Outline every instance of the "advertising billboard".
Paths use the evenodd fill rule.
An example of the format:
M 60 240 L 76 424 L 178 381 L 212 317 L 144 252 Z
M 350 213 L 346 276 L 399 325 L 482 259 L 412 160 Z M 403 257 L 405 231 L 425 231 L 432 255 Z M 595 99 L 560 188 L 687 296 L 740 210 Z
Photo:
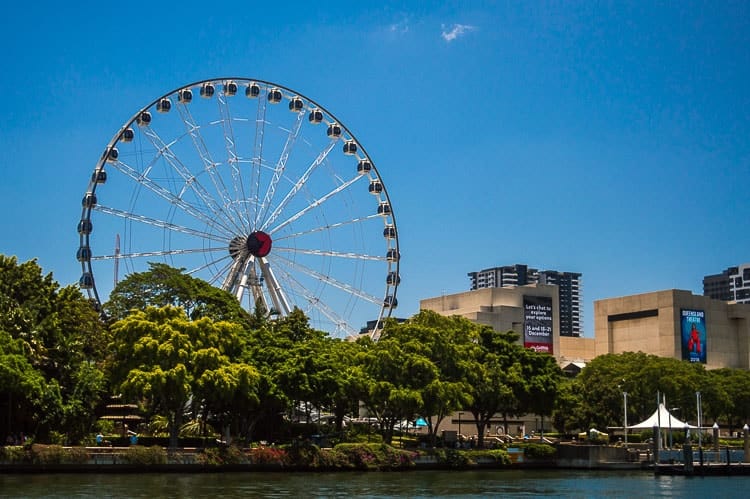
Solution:
M 681 309 L 681 322 L 682 358 L 691 362 L 697 362 L 706 363 L 707 337 L 705 315 L 705 311 L 699 310 Z
M 523 296 L 524 318 L 524 346 L 539 352 L 543 352 L 553 354 L 553 322 L 552 301 L 552 297 L 532 296 Z

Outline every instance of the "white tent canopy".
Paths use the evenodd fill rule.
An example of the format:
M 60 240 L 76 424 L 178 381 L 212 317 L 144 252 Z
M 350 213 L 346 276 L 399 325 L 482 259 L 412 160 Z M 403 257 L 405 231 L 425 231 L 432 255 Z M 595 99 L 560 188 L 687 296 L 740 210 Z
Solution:
M 650 417 L 638 424 L 626 427 L 629 429 L 649 429 L 659 425 L 662 428 L 683 429 L 687 427 L 694 430 L 698 426 L 691 425 L 676 418 L 666 409 L 663 403 L 660 403 L 658 410 L 653 413 Z

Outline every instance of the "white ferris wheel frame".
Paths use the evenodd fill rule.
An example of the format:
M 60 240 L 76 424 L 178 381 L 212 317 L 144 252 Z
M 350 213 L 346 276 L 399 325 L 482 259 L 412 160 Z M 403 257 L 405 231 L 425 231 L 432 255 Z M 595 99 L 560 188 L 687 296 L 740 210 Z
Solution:
M 316 312 L 333 324 L 333 336 L 355 336 L 364 324 L 354 324 L 299 277 L 336 291 L 351 300 L 368 303 L 372 309 L 370 334 L 377 339 L 383 321 L 396 308 L 400 258 L 398 231 L 391 201 L 380 174 L 359 140 L 329 111 L 311 99 L 284 86 L 267 81 L 240 77 L 224 77 L 193 82 L 160 96 L 134 114 L 110 140 L 95 167 L 82 202 L 82 212 L 78 227 L 80 241 L 77 257 L 82 267 L 80 285 L 97 305 L 103 304 L 92 262 L 113 260 L 116 268 L 119 262 L 144 262 L 132 268 L 141 271 L 149 258 L 171 259 L 192 254 L 213 255 L 204 266 L 187 270 L 197 275 L 211 267 L 207 281 L 235 295 L 240 302 L 247 297 L 284 317 L 296 307 Z M 92 245 L 97 228 L 91 215 L 119 220 L 131 225 L 163 231 L 165 238 L 190 237 L 202 241 L 203 247 L 174 247 L 165 243 L 164 248 L 121 252 L 119 232 L 115 252 L 93 254 Z M 381 253 L 366 253 L 334 247 L 294 247 L 295 239 L 352 225 L 358 227 L 379 218 L 383 220 L 383 245 Z M 134 209 L 108 205 L 97 200 L 97 192 L 107 180 L 107 172 L 114 170 L 136 188 L 166 204 L 169 212 L 159 216 L 140 213 Z M 354 195 L 366 180 L 369 192 L 376 200 L 370 213 L 358 213 L 293 232 L 294 225 L 338 197 Z M 306 121 L 327 128 L 328 141 L 301 173 L 289 177 L 289 163 Z M 200 96 L 217 101 L 219 116 L 210 125 L 221 130 L 224 146 L 220 159 L 209 147 L 203 135 L 207 125 L 194 121 L 190 108 Z M 273 151 L 272 161 L 263 154 L 268 125 L 266 114 L 270 106 L 285 104 L 296 117 L 286 130 L 281 151 Z M 314 178 L 338 148 L 356 160 L 349 174 L 335 170 L 331 187 L 324 192 L 306 193 Z M 379 276 L 361 276 L 351 283 L 330 270 L 345 260 L 359 267 L 378 263 L 383 270 Z M 177 113 L 186 131 L 179 137 L 162 137 L 157 126 L 161 114 Z M 117 147 L 131 142 L 135 136 L 154 152 L 141 152 L 134 162 L 121 158 Z M 233 116 L 230 99 L 256 99 L 256 117 Z M 183 162 L 176 150 L 192 143 L 193 162 Z M 254 137 L 240 136 L 234 130 L 251 122 L 255 119 Z M 383 295 L 363 287 L 373 278 L 383 279 Z M 326 258 L 326 266 L 315 269 L 301 258 Z M 156 176 L 157 161 L 170 170 L 168 182 Z M 240 153 L 240 141 L 252 141 L 252 154 Z M 175 223 L 175 213 L 196 223 Z M 275 248 L 264 254 L 263 239 Z

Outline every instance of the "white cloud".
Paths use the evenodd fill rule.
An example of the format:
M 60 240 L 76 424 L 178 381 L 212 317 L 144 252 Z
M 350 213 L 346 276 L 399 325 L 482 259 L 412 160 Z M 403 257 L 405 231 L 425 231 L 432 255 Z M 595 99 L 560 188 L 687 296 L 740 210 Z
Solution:
M 399 22 L 389 25 L 388 30 L 393 33 L 402 34 L 409 32 L 409 23 L 407 19 L 404 19 Z
M 444 40 L 449 43 L 457 38 L 477 29 L 476 26 L 460 24 L 455 24 L 448 26 L 442 24 L 442 31 L 441 35 Z

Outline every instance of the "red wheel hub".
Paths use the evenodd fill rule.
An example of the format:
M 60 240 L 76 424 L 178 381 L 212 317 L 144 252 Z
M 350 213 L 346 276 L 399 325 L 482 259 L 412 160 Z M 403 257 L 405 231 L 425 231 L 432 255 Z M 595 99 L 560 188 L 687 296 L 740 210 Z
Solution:
M 249 252 L 256 257 L 265 257 L 270 253 L 272 245 L 272 240 L 270 236 L 264 232 L 260 231 L 257 231 L 250 234 L 247 239 L 246 245 Z

